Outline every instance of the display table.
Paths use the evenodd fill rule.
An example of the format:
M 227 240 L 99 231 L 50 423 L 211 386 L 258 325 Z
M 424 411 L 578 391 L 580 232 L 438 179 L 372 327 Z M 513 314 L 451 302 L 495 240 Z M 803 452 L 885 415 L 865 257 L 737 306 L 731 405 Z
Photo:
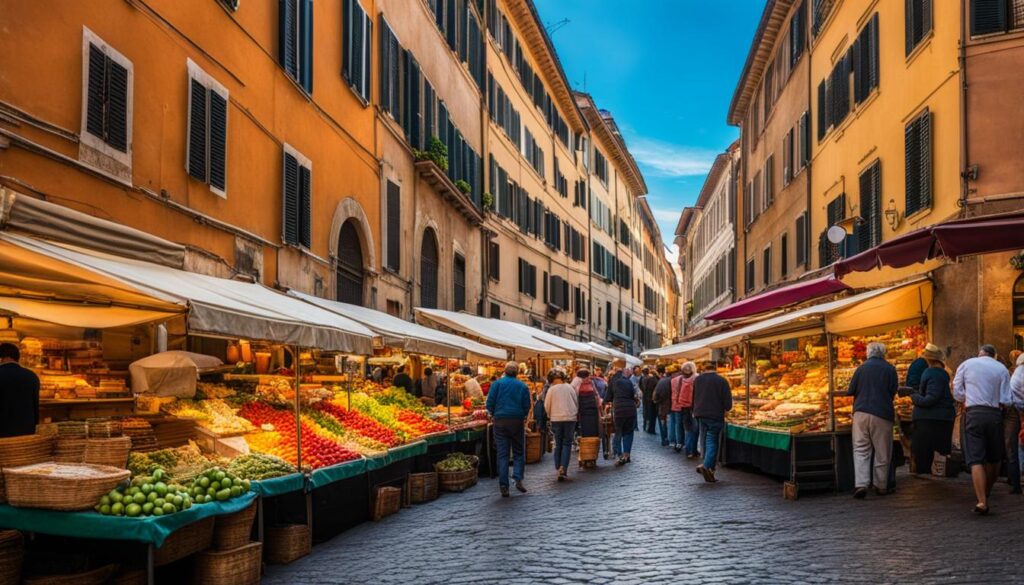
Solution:
M 184 526 L 205 518 L 238 512 L 249 506 L 258 495 L 252 492 L 225 502 L 215 502 L 194 505 L 189 509 L 167 515 L 136 518 L 105 516 L 92 511 L 70 512 L 13 507 L 8 505 L 0 505 L 0 526 L 10 529 L 76 538 L 129 540 L 151 544 L 158 548 L 170 534 Z
M 306 478 L 304 474 L 300 473 L 295 473 L 285 476 L 251 482 L 251 490 L 258 495 L 264 497 L 272 497 L 284 494 L 303 490 L 306 485 Z
M 346 479 L 361 475 L 365 473 L 367 469 L 367 459 L 360 458 L 335 465 L 314 470 L 310 475 L 307 484 L 307 490 L 312 490 Z
M 422 438 L 426 443 L 428 447 L 430 446 L 448 444 L 456 441 L 458 437 L 457 433 L 449 431 L 449 432 L 438 433 L 426 436 Z

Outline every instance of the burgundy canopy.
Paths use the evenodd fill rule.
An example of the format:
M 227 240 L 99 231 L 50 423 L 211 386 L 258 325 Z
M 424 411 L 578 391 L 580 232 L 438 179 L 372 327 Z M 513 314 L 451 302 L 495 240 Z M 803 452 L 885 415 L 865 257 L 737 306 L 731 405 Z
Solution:
M 952 221 L 916 230 L 836 263 L 834 269 L 837 278 L 852 272 L 862 272 L 885 266 L 898 268 L 940 257 L 946 257 L 954 260 L 962 256 L 1000 252 L 1024 248 L 1024 210 L 997 216 L 985 216 Z
M 737 302 L 705 316 L 706 319 L 714 321 L 741 318 L 841 291 L 850 288 L 833 276 L 829 275 L 818 279 L 798 283 L 762 293 Z

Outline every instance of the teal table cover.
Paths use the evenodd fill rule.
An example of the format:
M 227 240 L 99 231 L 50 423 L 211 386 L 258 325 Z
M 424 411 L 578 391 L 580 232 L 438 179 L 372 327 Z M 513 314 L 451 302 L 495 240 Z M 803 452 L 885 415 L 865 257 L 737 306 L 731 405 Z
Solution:
M 170 534 L 187 525 L 205 518 L 238 512 L 249 506 L 258 495 L 251 492 L 224 502 L 214 502 L 194 505 L 190 508 L 170 515 L 133 518 L 102 515 L 93 511 L 81 512 L 68 512 L 14 507 L 0 504 L 0 527 L 59 536 L 94 539 L 127 540 L 152 544 L 159 548 Z
M 367 471 L 367 460 L 361 458 L 342 463 L 332 466 L 314 470 L 310 476 L 309 481 L 307 485 L 310 490 L 322 487 L 332 483 L 363 474 Z
M 789 450 L 791 442 L 791 436 L 788 432 L 759 429 L 729 424 L 726 429 L 726 434 L 727 438 L 733 440 L 757 446 L 787 451 Z
M 424 437 L 424 440 L 428 446 L 443 444 L 447 444 L 456 441 L 458 435 L 454 432 L 448 432 Z
M 304 490 L 306 479 L 304 475 L 300 473 L 295 473 L 284 476 L 251 482 L 251 490 L 262 497 L 271 497 L 293 492 Z
M 367 471 L 377 470 L 402 460 L 406 459 L 427 453 L 427 441 L 417 441 L 417 442 L 401 446 L 388 450 L 388 452 L 379 456 L 366 459 L 367 467 Z
M 463 430 L 457 432 L 457 441 L 462 442 L 471 442 L 483 439 L 485 437 L 487 430 L 487 426 L 482 426 L 478 428 Z

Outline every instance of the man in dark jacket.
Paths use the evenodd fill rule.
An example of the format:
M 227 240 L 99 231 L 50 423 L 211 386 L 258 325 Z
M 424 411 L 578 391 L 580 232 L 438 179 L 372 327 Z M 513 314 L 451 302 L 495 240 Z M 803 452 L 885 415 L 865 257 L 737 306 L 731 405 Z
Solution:
M 638 399 L 628 371 L 624 371 L 620 365 L 613 375 L 608 384 L 607 400 L 612 404 L 615 433 L 613 444 L 618 466 L 630 462 L 630 453 L 636 424 Z
M 706 482 L 713 483 L 717 481 L 715 477 L 719 444 L 725 424 L 725 415 L 732 407 L 732 397 L 731 388 L 727 380 L 718 374 L 716 362 L 710 361 L 706 366 L 705 371 L 694 380 L 693 403 L 693 415 L 698 421 L 701 433 L 704 437 L 704 462 L 695 469 L 704 477 Z
M 406 365 L 398 365 L 397 372 L 392 382 L 393 386 L 404 389 L 408 394 L 413 394 L 413 381 L 406 371 Z
M 506 365 L 505 376 L 491 384 L 486 401 L 486 408 L 493 419 L 493 431 L 497 453 L 497 464 L 499 475 L 499 486 L 502 497 L 509 497 L 509 451 L 511 447 L 513 461 L 513 478 L 516 489 L 523 493 L 527 491 L 523 484 L 525 461 L 525 437 L 524 421 L 530 410 L 530 394 L 526 385 L 517 378 L 519 369 L 518 363 L 510 360 Z
M 642 393 L 642 405 L 643 409 L 644 431 L 650 434 L 654 434 L 656 425 L 657 408 L 653 401 L 654 392 L 659 380 L 658 375 L 651 373 L 647 367 L 644 367 L 640 384 Z
M 656 379 L 655 388 L 652 397 L 652 410 L 656 411 L 655 413 L 660 431 L 662 446 L 669 446 L 669 442 L 668 415 L 671 409 L 671 376 L 665 375 L 666 371 L 666 367 L 660 364 L 657 368 L 657 374 L 661 377 L 653 376 L 649 377 Z
M 10 437 L 34 434 L 38 422 L 40 382 L 35 373 L 19 365 L 20 351 L 17 345 L 3 342 L 0 346 L 0 437 Z
M 849 385 L 848 394 L 854 397 L 852 434 L 855 477 L 854 498 L 863 499 L 872 480 L 878 495 L 889 494 L 889 467 L 893 444 L 893 427 L 895 416 L 893 401 L 898 391 L 898 376 L 895 368 L 885 360 L 886 345 L 878 342 L 867 344 L 867 360 L 856 369 Z

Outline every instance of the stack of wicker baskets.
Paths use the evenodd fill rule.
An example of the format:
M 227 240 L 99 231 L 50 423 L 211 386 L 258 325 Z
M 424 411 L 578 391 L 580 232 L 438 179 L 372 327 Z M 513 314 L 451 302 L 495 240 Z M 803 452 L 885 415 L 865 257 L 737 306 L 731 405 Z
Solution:
M 310 527 L 304 524 L 266 527 L 265 533 L 266 562 L 273 564 L 288 564 L 311 553 L 312 540 Z
M 3 470 L 8 501 L 13 507 L 36 508 L 66 511 L 86 510 L 92 508 L 102 496 L 130 477 L 130 473 L 126 470 L 96 465 L 47 462 L 26 466 L 7 468 Z
M 7 501 L 5 485 L 2 468 L 30 465 L 50 460 L 53 454 L 53 437 L 41 435 L 27 435 L 0 439 L 0 504 Z
M 20 532 L 15 530 L 0 531 L 0 585 L 18 585 L 21 581 L 21 571 L 24 554 L 23 543 L 23 538 Z
M 122 426 L 120 421 L 112 419 L 97 418 L 87 419 L 87 428 L 88 438 L 93 439 L 104 439 L 122 436 Z
M 132 440 L 128 437 L 114 437 L 110 438 L 87 438 L 84 453 L 84 463 L 122 468 L 126 468 L 128 456 L 132 446 Z
M 256 512 L 256 504 L 254 501 L 249 507 L 233 514 L 217 517 L 213 534 L 213 549 L 199 553 L 195 566 L 196 582 L 208 585 L 247 585 L 259 582 L 261 573 L 262 543 L 249 541 Z

